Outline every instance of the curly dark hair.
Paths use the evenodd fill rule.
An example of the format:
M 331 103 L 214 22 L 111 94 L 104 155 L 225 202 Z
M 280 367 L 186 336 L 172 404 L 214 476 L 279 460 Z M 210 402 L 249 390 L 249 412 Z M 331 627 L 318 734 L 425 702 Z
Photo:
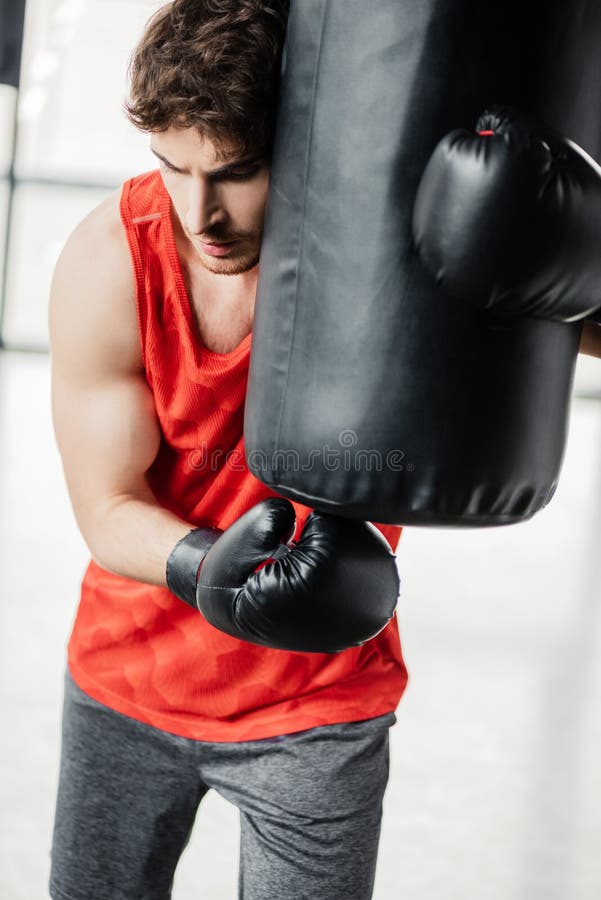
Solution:
M 175 0 L 157 10 L 148 22 L 143 37 L 133 52 L 129 64 L 129 96 L 124 105 L 125 116 L 143 132 L 163 131 L 171 127 L 192 127 L 211 138 L 221 148 L 225 142 L 234 144 L 240 154 L 270 155 L 277 99 L 281 58 L 289 9 L 289 0 Z

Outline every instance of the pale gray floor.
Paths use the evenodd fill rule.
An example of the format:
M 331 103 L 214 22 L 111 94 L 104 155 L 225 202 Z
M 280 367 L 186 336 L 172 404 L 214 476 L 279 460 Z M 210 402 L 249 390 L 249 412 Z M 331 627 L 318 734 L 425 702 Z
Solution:
M 550 506 L 527 524 L 483 531 L 406 529 L 399 553 L 404 588 L 399 617 L 412 680 L 392 733 L 392 771 L 386 806 L 374 900 L 597 900 L 601 894 L 601 776 L 598 762 L 601 752 L 601 511 L 601 402 L 576 398 L 572 409 L 569 444 L 558 491 Z M 0 897 L 4 900 L 44 899 L 59 747 L 59 722 L 64 652 L 86 554 L 70 512 L 49 419 L 47 357 L 0 353 L 0 510 L 2 753 L 0 811 Z M 236 811 L 211 793 L 200 810 L 194 835 L 179 868 L 173 900 L 235 900 L 238 829 Z M 579 384 L 583 390 L 600 382 L 601 361 L 581 360 Z

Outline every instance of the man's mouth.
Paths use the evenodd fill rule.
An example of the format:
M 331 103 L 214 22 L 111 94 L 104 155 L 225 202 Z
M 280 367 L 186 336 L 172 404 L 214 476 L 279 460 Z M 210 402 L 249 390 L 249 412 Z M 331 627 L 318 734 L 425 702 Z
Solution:
M 202 241 L 201 239 L 200 243 L 204 252 L 213 256 L 222 256 L 228 253 L 229 251 L 238 241 L 234 240 L 225 242 L 221 241 Z

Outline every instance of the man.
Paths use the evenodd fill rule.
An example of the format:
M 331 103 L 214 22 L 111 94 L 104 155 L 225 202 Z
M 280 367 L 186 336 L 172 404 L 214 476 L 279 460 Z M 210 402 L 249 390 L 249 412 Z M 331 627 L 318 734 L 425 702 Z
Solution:
M 50 303 L 54 424 L 76 519 L 93 556 L 82 583 L 81 598 L 69 645 L 60 776 L 49 888 L 54 900 L 168 899 L 176 866 L 203 795 L 212 787 L 239 807 L 241 819 L 240 896 L 244 898 L 369 898 L 372 893 L 388 760 L 388 732 L 407 679 L 394 618 L 372 641 L 337 654 L 291 652 L 257 646 L 217 630 L 168 588 L 167 565 L 192 528 L 226 529 L 271 492 L 250 474 L 244 463 L 242 424 L 279 68 L 287 14 L 286 0 L 175 0 L 153 16 L 132 59 L 128 116 L 149 138 L 161 169 L 132 178 L 91 213 L 72 233 L 56 266 Z M 394 548 L 401 529 L 379 526 Z M 295 504 L 299 533 L 310 510 Z

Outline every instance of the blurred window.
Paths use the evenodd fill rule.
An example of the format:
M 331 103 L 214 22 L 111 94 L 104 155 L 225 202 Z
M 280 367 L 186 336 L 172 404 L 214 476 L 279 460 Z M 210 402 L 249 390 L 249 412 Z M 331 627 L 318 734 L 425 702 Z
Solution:
M 47 301 L 53 265 L 66 238 L 75 225 L 110 192 L 132 175 L 156 168 L 156 161 L 148 149 L 149 136 L 138 132 L 123 116 L 122 107 L 127 92 L 127 66 L 130 54 L 142 34 L 147 20 L 163 3 L 156 0 L 27 0 L 17 117 L 16 151 L 14 165 L 15 184 L 10 219 L 2 338 L 6 346 L 47 348 Z M 0 92 L 0 172 L 6 180 L 12 151 L 14 89 L 6 88 Z M 6 183 L 0 199 L 1 235 L 6 234 Z

